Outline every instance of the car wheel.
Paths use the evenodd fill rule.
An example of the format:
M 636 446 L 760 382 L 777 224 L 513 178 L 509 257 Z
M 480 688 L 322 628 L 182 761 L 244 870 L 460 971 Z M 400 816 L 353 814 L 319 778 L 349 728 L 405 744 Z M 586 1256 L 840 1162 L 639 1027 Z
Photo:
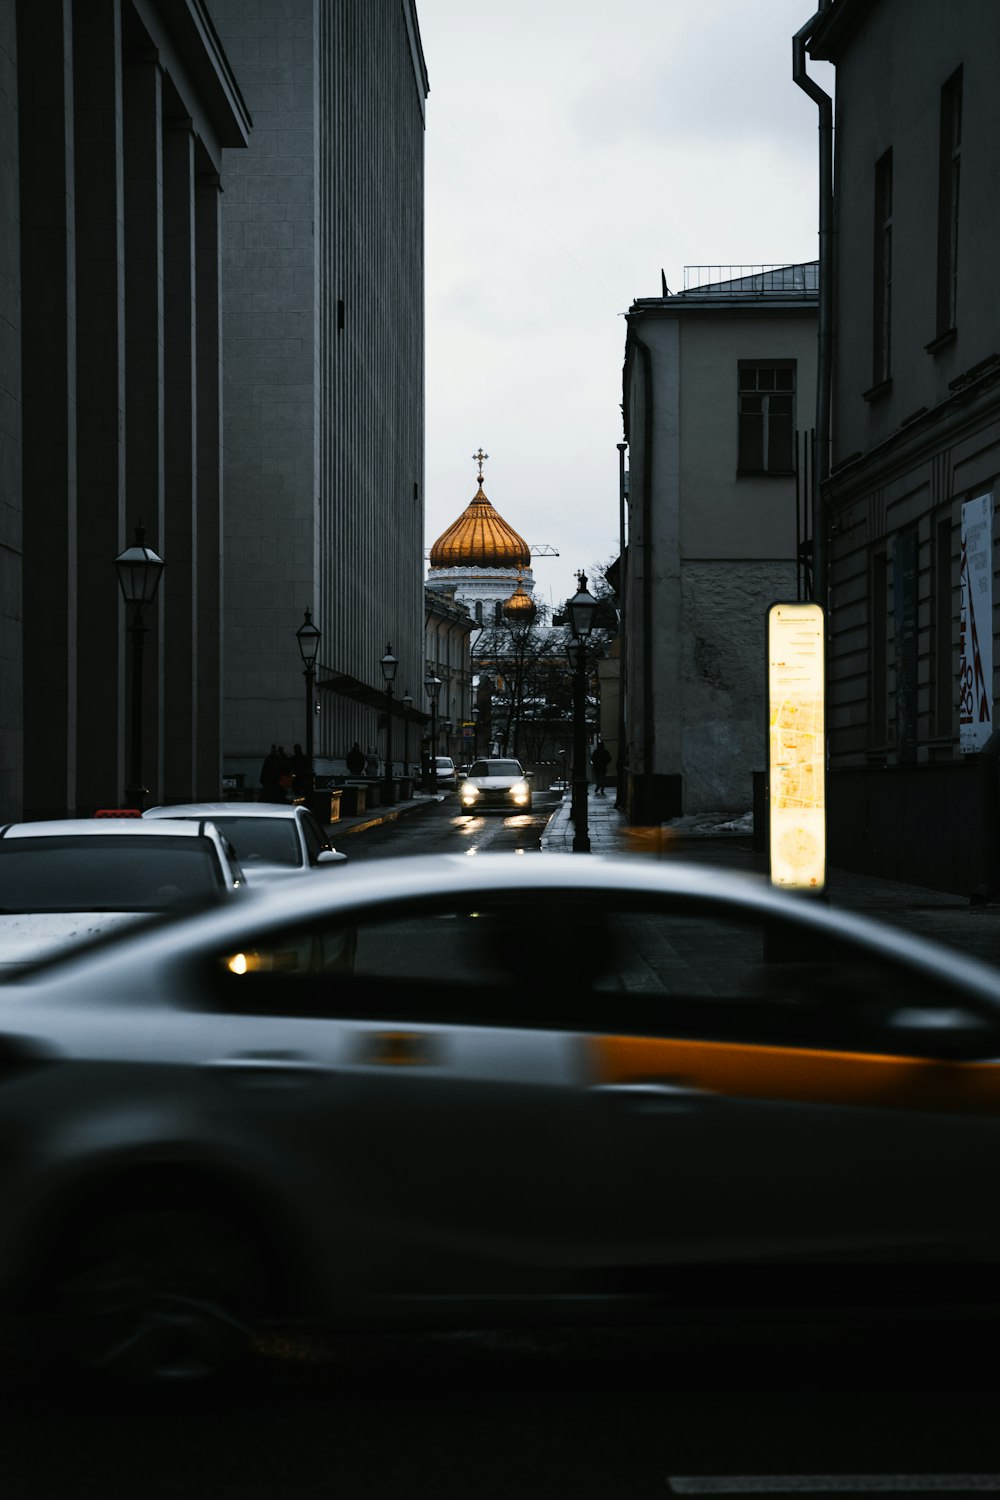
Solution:
M 231 1369 L 249 1349 L 251 1337 L 247 1316 L 263 1281 L 259 1260 L 244 1238 L 217 1216 L 198 1209 L 145 1209 L 111 1215 L 76 1239 L 72 1260 L 54 1284 L 50 1322 L 57 1356 L 65 1368 L 135 1385 L 184 1385 L 215 1380 Z

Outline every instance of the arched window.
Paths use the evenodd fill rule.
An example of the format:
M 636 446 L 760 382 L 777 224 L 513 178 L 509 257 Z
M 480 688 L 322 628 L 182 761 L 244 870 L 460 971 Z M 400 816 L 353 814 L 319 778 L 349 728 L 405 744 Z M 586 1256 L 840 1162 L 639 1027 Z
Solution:
M 502 610 L 503 606 L 502 601 L 496 600 L 494 603 L 494 624 L 501 624 L 503 620 Z
M 477 600 L 475 603 L 475 619 L 477 624 L 482 625 L 483 623 L 483 605 L 482 600 Z

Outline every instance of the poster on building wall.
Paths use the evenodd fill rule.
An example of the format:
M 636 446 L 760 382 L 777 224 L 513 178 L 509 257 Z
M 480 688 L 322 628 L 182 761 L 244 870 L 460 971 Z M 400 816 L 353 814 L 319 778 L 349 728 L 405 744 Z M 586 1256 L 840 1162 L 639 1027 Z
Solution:
M 826 864 L 824 615 L 820 606 L 812 603 L 778 603 L 769 608 L 767 626 L 769 722 L 768 779 L 769 877 L 773 885 L 819 892 L 825 886 Z
M 959 702 L 960 746 L 963 753 L 972 753 L 982 749 L 992 732 L 993 631 L 992 586 L 992 494 L 985 494 L 962 505 L 961 517 L 960 630 Z

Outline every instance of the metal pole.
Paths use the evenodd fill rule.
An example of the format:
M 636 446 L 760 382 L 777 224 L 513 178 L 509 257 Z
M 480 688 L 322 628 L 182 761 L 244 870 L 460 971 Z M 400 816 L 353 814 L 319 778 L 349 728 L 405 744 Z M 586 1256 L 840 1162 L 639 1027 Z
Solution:
M 130 784 L 125 790 L 125 806 L 139 810 L 143 808 L 147 790 L 143 784 L 142 774 L 143 704 L 142 700 L 143 680 L 143 639 L 146 629 L 138 616 L 134 616 L 129 631 L 131 637 L 133 657 L 130 750 Z
M 431 751 L 430 755 L 431 789 L 432 793 L 437 793 L 437 769 L 436 765 L 437 749 L 437 719 L 436 700 L 432 698 L 431 713 Z
M 384 784 L 384 800 L 387 805 L 393 804 L 395 800 L 392 772 L 392 711 L 393 695 L 391 682 L 387 682 L 386 687 L 387 706 L 386 711 L 386 750 Z
M 626 693 L 628 662 L 627 652 L 628 634 L 627 611 L 627 560 L 625 461 L 627 444 L 623 442 L 617 445 L 619 456 L 619 649 L 619 679 L 618 734 L 615 807 L 622 812 L 628 808 L 628 793 L 626 785 Z
M 305 753 L 307 763 L 305 781 L 305 790 L 311 793 L 315 787 L 313 762 L 314 756 L 314 671 L 312 667 L 307 667 L 304 674 L 306 685 L 306 734 Z
M 585 714 L 586 648 L 581 640 L 574 679 L 574 751 L 572 813 L 574 824 L 573 852 L 590 852 L 587 805 L 588 785 L 586 767 L 586 729 Z

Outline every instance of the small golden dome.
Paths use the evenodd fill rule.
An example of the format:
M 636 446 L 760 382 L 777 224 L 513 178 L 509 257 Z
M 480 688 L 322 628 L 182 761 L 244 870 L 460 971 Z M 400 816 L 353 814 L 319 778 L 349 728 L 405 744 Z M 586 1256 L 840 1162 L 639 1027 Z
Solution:
M 503 606 L 503 614 L 515 624 L 530 624 L 537 614 L 537 607 L 524 589 L 519 567 L 518 574 L 518 581 L 514 592 Z
M 464 512 L 433 544 L 430 554 L 431 568 L 440 568 L 472 566 L 504 569 L 530 566 L 530 549 L 524 539 L 509 526 L 497 512 L 483 491 L 482 464 L 487 457 L 481 450 L 473 457 L 479 464 L 479 489 Z

